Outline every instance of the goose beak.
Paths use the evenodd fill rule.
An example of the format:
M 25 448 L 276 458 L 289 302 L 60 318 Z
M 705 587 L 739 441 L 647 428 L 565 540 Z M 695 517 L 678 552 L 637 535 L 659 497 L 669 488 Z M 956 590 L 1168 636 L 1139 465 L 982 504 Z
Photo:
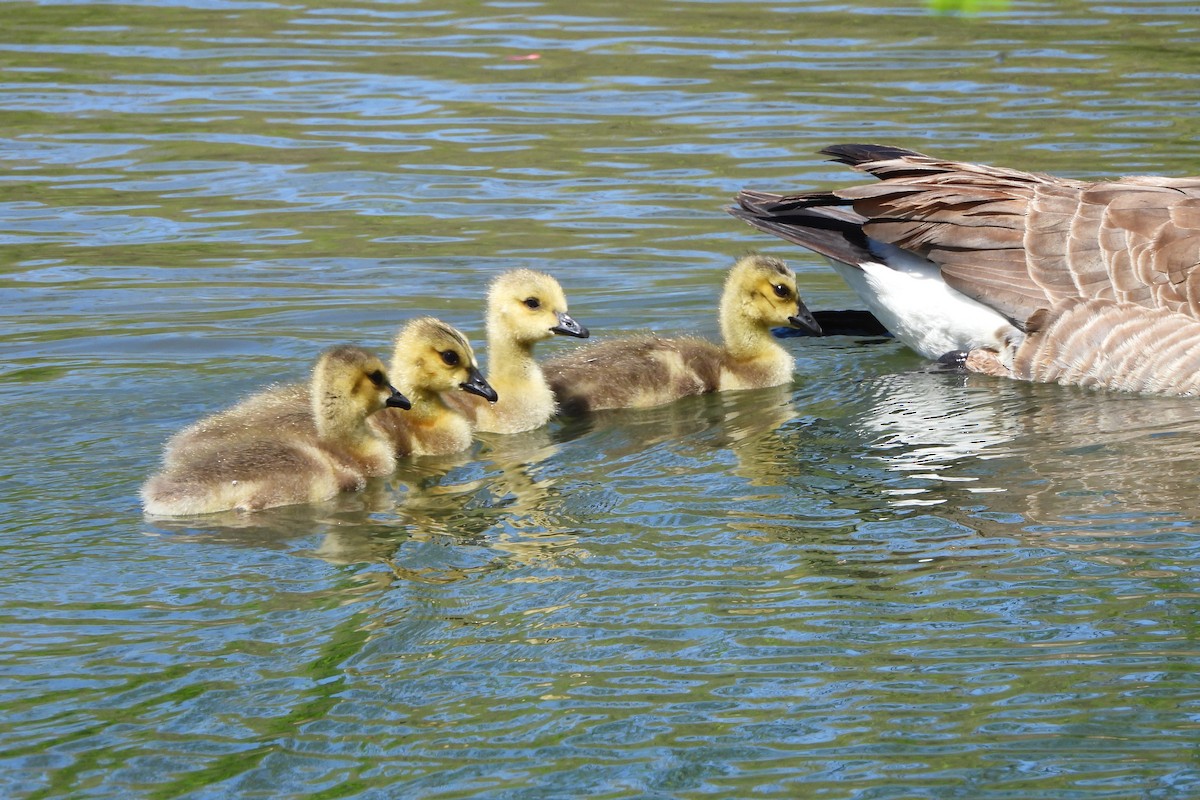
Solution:
M 566 313 L 557 313 L 558 324 L 550 329 L 551 333 L 581 338 L 588 338 L 590 334 L 587 328 L 577 322 Z
M 390 391 L 390 395 L 385 402 L 385 407 L 390 407 L 399 408 L 403 410 L 409 410 L 412 406 L 410 400 L 393 387 L 389 386 Z
M 460 388 L 465 391 L 482 397 L 491 403 L 495 403 L 498 399 L 498 395 L 476 367 L 471 367 L 467 381 L 461 384 Z
M 788 321 L 793 327 L 805 329 L 816 335 L 821 336 L 823 332 L 821 327 L 813 315 L 807 308 L 801 299 L 797 305 L 797 313 L 793 316 L 789 317 Z

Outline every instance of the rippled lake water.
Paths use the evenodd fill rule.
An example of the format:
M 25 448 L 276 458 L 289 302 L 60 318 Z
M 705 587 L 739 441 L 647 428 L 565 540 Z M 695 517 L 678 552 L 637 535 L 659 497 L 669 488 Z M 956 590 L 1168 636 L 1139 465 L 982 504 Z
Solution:
M 754 232 L 722 211 L 735 190 L 830 187 L 853 176 L 815 154 L 835 141 L 885 141 L 953 157 L 1088 177 L 1135 173 L 1198 174 L 1200 11 L 1182 2 L 1020 2 L 976 16 L 941 14 L 912 2 L 462 2 L 168 0 L 122 2 L 5 3 L 0 31 L 0 380 L 5 396 L 0 598 L 0 795 L 8 797 L 528 798 L 532 797 L 1183 798 L 1200 795 L 1200 407 L 1192 400 L 1134 397 L 935 373 L 894 342 L 848 338 L 788 341 L 798 361 L 794 385 L 486 438 L 462 457 L 417 461 L 362 493 L 327 503 L 168 525 L 143 518 L 135 495 L 170 432 L 272 381 L 301 379 L 321 346 L 349 340 L 383 351 L 403 320 L 433 312 L 482 340 L 481 297 L 491 275 L 521 264 L 553 272 L 567 288 L 573 314 L 598 336 L 647 329 L 715 334 L 715 296 L 725 267 L 751 247 L 790 259 L 812 308 L 853 307 L 854 297 L 817 258 Z

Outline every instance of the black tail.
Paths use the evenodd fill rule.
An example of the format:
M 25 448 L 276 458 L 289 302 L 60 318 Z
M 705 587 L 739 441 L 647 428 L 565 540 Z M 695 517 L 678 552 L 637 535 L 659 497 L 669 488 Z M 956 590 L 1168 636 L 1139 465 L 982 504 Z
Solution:
M 823 155 L 831 156 L 834 161 L 854 167 L 873 162 L 915 158 L 927 161 L 929 157 L 915 151 L 888 145 L 847 143 L 829 146 L 819 151 Z
M 852 265 L 875 259 L 870 252 L 867 238 L 862 228 L 865 218 L 843 206 L 848 203 L 829 193 L 816 193 L 786 196 L 749 190 L 744 190 L 735 197 L 738 205 L 727 209 L 730 214 L 757 228 L 832 259 Z

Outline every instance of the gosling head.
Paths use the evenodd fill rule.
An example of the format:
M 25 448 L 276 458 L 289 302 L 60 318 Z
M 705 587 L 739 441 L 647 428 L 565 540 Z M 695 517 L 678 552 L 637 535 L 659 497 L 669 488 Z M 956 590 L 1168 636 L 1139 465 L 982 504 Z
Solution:
M 358 346 L 340 345 L 323 350 L 314 367 L 311 393 L 314 411 L 318 419 L 329 421 L 350 416 L 362 420 L 385 407 L 411 409 L 411 402 L 392 386 L 379 358 Z
M 481 396 L 490 402 L 496 402 L 498 395 L 481 374 L 471 347 L 465 337 L 453 327 L 432 317 L 425 317 L 411 321 L 401 330 L 396 339 L 392 363 L 392 371 L 406 391 L 428 393 L 434 393 L 458 389 Z
M 501 331 L 514 342 L 526 345 L 558 335 L 588 338 L 589 330 L 568 315 L 565 295 L 558 281 L 549 275 L 526 269 L 518 269 L 501 274 L 492 282 L 488 296 L 488 329 Z
M 768 328 L 786 326 L 807 329 L 817 334 L 821 334 L 821 328 L 798 294 L 794 273 L 781 259 L 752 253 L 739 259 L 729 273 L 723 298 L 723 305 L 731 304 L 743 318 Z

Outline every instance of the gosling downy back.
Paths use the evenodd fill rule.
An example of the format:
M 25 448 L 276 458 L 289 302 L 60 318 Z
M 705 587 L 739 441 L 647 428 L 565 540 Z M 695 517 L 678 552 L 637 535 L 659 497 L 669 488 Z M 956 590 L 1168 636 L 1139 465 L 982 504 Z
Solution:
M 1171 355 L 1157 357 L 1157 344 L 1137 331 L 1180 329 L 1186 339 L 1192 320 L 1200 320 L 1200 178 L 1133 177 L 1093 183 L 978 164 L 944 160 L 885 145 L 844 144 L 826 148 L 822 153 L 880 180 L 835 190 L 783 195 L 748 190 L 741 192 L 731 213 L 752 225 L 825 255 L 876 316 L 899 340 L 930 359 L 953 353 L 971 353 L 966 366 L 1032 380 L 1072 383 L 1086 373 L 1088 382 L 1113 388 L 1189 393 L 1192 378 L 1183 361 Z M 1127 377 L 1127 355 L 1134 349 L 1150 364 L 1151 381 Z M 1103 325 L 1118 322 L 1125 335 L 1096 335 Z M 1023 368 L 1012 361 L 1028 334 L 1038 338 L 1022 351 Z
M 490 405 L 478 396 L 452 392 L 446 395 L 446 401 L 463 412 L 474 424 L 476 430 L 499 433 L 517 433 L 541 427 L 554 415 L 556 409 L 554 396 L 540 367 L 533 357 L 533 348 L 539 342 L 557 335 L 585 338 L 589 336 L 588 329 L 569 316 L 566 297 L 559 282 L 550 275 L 527 269 L 518 269 L 503 273 L 492 282 L 488 292 L 486 324 L 487 335 L 488 379 L 500 398 Z
M 253 511 L 270 507 L 326 500 L 339 492 L 360 489 L 368 477 L 390 473 L 395 466 L 390 447 L 367 426 L 368 417 L 386 407 L 408 408 L 408 400 L 390 385 L 381 360 L 359 347 L 337 346 L 324 351 L 318 358 L 309 384 L 272 387 L 179 433 L 166 445 L 163 470 L 149 479 L 140 490 L 144 508 L 147 514 L 163 516 L 197 515 L 229 510 Z
M 794 273 L 777 258 L 753 254 L 739 259 L 729 272 L 721 296 L 719 318 L 723 342 L 722 346 L 696 337 L 664 338 L 648 335 L 598 342 L 547 362 L 544 369 L 563 414 L 579 414 L 606 409 L 656 406 L 686 396 L 726 390 L 758 388 L 779 385 L 792 379 L 794 358 L 773 339 L 771 328 L 789 326 L 819 331 L 819 327 L 797 294 Z
M 396 337 L 390 371 L 396 384 L 412 403 L 412 410 L 402 413 L 386 409 L 372 418 L 371 426 L 390 442 L 397 457 L 458 453 L 471 445 L 473 430 L 470 420 L 459 410 L 448 405 L 441 393 L 453 391 L 466 391 L 494 403 L 498 398 L 497 393 L 483 377 L 469 343 L 457 329 L 435 318 L 423 317 L 412 321 L 402 328 Z

